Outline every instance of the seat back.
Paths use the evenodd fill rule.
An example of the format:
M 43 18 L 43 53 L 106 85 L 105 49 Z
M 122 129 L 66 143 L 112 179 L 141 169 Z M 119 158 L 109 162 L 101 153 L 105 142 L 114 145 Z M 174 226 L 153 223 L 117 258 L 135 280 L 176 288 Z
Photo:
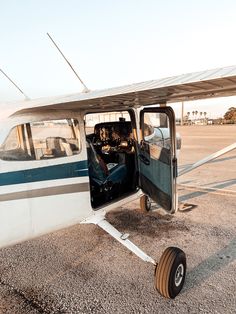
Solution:
M 108 169 L 106 172 L 106 165 L 102 160 L 95 150 L 91 142 L 92 141 L 87 140 L 88 145 L 87 149 L 88 157 L 88 164 L 90 177 L 99 181 L 102 183 L 105 181 L 108 174 Z
M 51 150 L 53 156 L 57 157 L 61 157 L 66 156 L 66 152 L 65 149 L 62 144 L 65 143 L 66 143 L 66 139 L 61 137 L 47 137 L 46 140 L 46 146 L 48 150 Z

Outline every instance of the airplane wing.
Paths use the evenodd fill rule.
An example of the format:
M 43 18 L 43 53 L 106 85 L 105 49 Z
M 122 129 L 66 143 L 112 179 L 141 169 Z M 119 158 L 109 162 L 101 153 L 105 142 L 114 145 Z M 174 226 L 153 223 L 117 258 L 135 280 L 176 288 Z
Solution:
M 9 116 L 9 111 L 12 113 L 26 113 L 46 109 L 54 109 L 58 110 L 63 109 L 71 110 L 104 108 L 113 105 L 115 110 L 121 106 L 134 107 L 164 103 L 168 103 L 186 101 L 207 98 L 216 97 L 231 96 L 236 95 L 236 66 L 229 67 L 221 68 L 210 70 L 185 74 L 179 76 L 169 77 L 157 80 L 148 81 L 119 87 L 100 90 L 91 91 L 87 93 L 81 93 L 70 95 L 32 100 L 26 100 L 12 104 L 7 106 Z

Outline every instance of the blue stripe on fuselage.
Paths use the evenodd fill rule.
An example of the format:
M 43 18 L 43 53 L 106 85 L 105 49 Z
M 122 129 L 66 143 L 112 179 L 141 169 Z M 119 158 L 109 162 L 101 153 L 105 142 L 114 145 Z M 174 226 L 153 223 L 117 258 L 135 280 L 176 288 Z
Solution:
M 23 170 L 4 173 L 0 173 L 0 186 L 1 186 L 26 183 L 33 182 L 61 179 L 77 177 L 81 177 L 88 176 L 88 165 L 87 160 L 83 160 L 78 162 L 68 163 L 56 165 L 37 168 Z

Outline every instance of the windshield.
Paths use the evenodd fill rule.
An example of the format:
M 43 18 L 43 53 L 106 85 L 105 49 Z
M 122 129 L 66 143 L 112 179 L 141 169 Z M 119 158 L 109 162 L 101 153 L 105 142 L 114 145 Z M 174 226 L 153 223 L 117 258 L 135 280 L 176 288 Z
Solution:
M 1 150 L 4 143 L 7 137 L 10 132 L 12 127 L 8 124 L 10 123 L 1 123 L 0 128 L 0 150 Z

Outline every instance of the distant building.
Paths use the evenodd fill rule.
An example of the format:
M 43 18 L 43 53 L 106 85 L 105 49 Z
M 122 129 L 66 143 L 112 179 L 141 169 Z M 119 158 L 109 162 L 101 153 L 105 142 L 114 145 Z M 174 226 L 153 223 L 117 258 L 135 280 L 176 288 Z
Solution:
M 220 125 L 224 124 L 223 118 L 215 118 L 217 119 L 212 119 L 212 124 L 215 125 Z

